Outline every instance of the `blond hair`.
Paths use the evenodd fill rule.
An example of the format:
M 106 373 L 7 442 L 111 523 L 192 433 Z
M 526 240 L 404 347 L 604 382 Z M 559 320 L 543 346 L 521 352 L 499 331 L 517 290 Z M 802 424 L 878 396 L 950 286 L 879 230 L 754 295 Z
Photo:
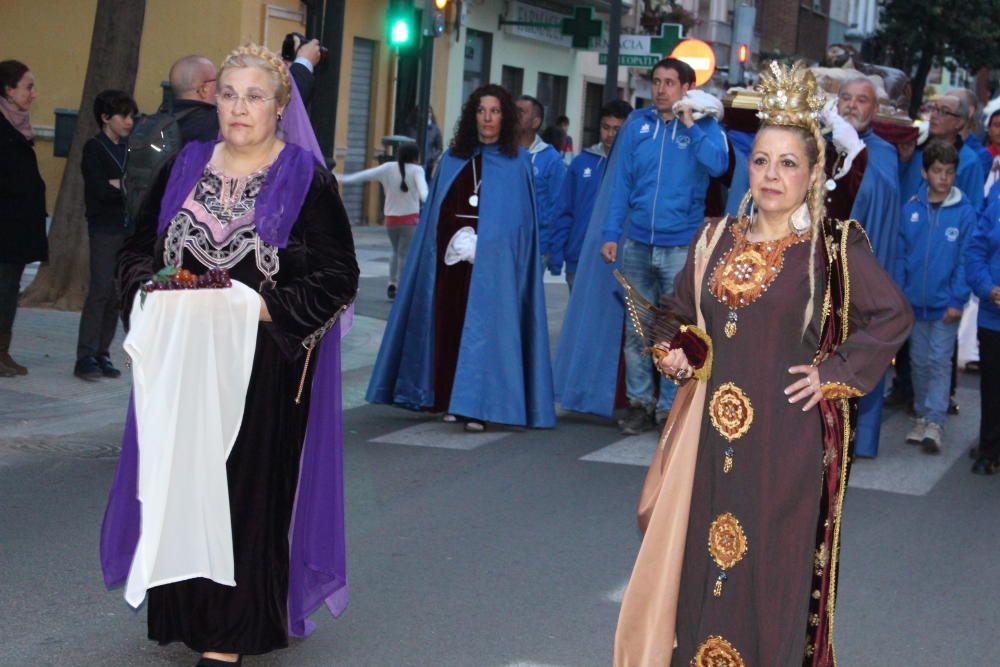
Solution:
M 253 43 L 249 43 L 232 50 L 222 62 L 217 75 L 220 82 L 226 69 L 245 68 L 256 68 L 264 71 L 270 76 L 274 85 L 274 94 L 279 107 L 285 107 L 291 98 L 291 85 L 287 68 L 279 56 L 265 47 Z

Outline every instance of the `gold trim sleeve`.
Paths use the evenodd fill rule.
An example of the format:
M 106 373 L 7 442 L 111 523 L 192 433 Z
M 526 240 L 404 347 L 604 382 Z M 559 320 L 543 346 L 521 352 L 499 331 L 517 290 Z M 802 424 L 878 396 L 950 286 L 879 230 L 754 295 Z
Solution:
M 683 332 L 687 332 L 697 337 L 706 344 L 707 350 L 705 360 L 701 367 L 693 371 L 693 377 L 698 380 L 706 383 L 711 376 L 714 353 L 712 338 L 705 331 L 694 325 L 682 325 L 679 329 Z
M 820 385 L 821 392 L 824 399 L 830 399 L 834 400 L 860 397 L 865 395 L 865 392 L 857 388 L 841 382 L 827 382 Z

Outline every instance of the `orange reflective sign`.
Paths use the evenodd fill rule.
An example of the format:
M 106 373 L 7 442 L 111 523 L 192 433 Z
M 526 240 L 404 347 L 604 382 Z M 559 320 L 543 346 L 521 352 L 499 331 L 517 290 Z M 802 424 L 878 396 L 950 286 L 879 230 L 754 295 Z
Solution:
M 710 80 L 716 68 L 716 59 L 715 52 L 708 43 L 697 39 L 687 39 L 680 42 L 674 49 L 671 56 L 679 59 L 689 64 L 694 69 L 696 76 L 695 87 L 700 86 Z

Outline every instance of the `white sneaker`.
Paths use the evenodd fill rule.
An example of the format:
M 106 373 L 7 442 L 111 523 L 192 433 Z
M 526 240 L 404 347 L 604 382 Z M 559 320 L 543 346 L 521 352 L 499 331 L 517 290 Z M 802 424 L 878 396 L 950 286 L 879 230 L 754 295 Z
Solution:
M 931 422 L 927 423 L 922 442 L 922 448 L 925 454 L 940 454 L 943 434 L 943 427 L 936 423 Z
M 923 442 L 928 424 L 927 420 L 922 417 L 917 417 L 914 426 L 905 438 L 906 443 L 911 444 L 920 444 Z

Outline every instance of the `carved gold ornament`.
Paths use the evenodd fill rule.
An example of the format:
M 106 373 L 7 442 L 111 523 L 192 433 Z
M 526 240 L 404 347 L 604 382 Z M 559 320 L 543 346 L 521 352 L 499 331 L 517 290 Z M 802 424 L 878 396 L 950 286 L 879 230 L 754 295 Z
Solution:
M 741 561 L 748 550 L 748 541 L 745 533 L 739 522 L 733 514 L 727 512 L 719 515 L 712 523 L 709 530 L 708 550 L 716 565 L 721 569 L 712 592 L 715 597 L 721 596 L 723 583 L 728 579 L 727 571 Z
M 802 127 L 811 133 L 820 125 L 820 114 L 826 101 L 825 97 L 812 72 L 807 69 L 803 61 L 796 62 L 791 68 L 773 61 L 766 67 L 761 68 L 759 82 L 755 89 L 761 96 L 757 115 L 762 125 L 778 125 Z
M 746 663 L 737 649 L 721 636 L 712 635 L 702 642 L 690 664 L 693 667 L 745 667 Z
M 709 415 L 713 426 L 727 441 L 731 442 L 741 437 L 750 429 L 754 416 L 754 411 L 749 399 L 739 387 L 730 381 L 719 386 L 714 392 L 709 405 Z
M 770 288 L 782 270 L 786 250 L 791 246 L 810 239 L 810 232 L 803 235 L 791 234 L 779 240 L 759 242 L 748 241 L 746 237 L 750 222 L 749 218 L 745 218 L 729 228 L 734 238 L 733 246 L 717 262 L 709 278 L 708 287 L 717 300 L 730 308 L 724 330 L 727 339 L 734 337 L 737 331 L 738 315 L 737 310 L 753 304 Z

